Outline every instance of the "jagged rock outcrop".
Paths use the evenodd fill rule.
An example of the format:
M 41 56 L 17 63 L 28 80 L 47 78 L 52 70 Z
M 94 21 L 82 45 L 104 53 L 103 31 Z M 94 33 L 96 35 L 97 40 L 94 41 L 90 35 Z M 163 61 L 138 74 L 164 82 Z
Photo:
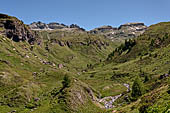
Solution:
M 97 28 L 94 29 L 90 31 L 89 32 L 93 34 L 102 34 L 109 38 L 114 40 L 116 38 L 130 38 L 138 36 L 144 33 L 147 28 L 148 27 L 143 24 L 145 23 L 128 23 L 126 24 L 120 25 L 120 27 L 116 28 L 117 27 L 108 26 L 104 26 Z
M 39 21 L 38 22 L 34 22 L 29 25 L 29 27 L 33 30 L 46 30 L 59 29 L 68 28 L 68 26 L 66 26 L 66 25 L 53 22 L 53 23 L 46 24 Z
M 63 30 L 61 29 L 66 30 L 70 30 L 77 29 L 75 30 L 85 31 L 85 29 L 84 29 L 79 26 L 75 24 L 71 24 L 70 26 L 67 25 L 54 22 L 47 24 L 43 23 L 39 21 L 38 22 L 34 22 L 29 25 L 29 27 L 33 30 L 54 30 L 58 29 Z
M 82 28 L 76 24 L 72 24 L 68 27 L 73 28 L 74 28 L 84 31 L 86 30 L 83 28 Z
M 116 28 L 118 27 L 114 27 L 107 25 L 109 26 L 104 26 L 88 31 L 88 33 L 93 34 L 100 34 L 104 35 L 108 38 L 112 40 L 120 38 L 131 38 L 141 35 L 147 28 L 148 27 L 143 24 L 145 23 L 128 23 L 126 24 L 120 25 L 120 27 Z M 84 29 L 79 26 L 75 24 L 71 24 L 70 26 L 54 22 L 47 24 L 43 23 L 39 21 L 40 22 L 34 22 L 29 25 L 29 27 L 33 30 L 57 30 L 74 31 L 85 31 L 85 29 Z
M 33 23 L 29 25 L 31 29 L 48 29 L 48 26 L 46 24 L 39 21 L 37 22 L 33 22 Z
M 143 24 L 145 23 L 125 23 L 127 24 L 119 25 L 121 26 L 117 29 L 122 29 L 124 27 L 125 28 L 129 27 L 127 28 L 132 27 L 136 27 L 137 30 L 140 29 L 146 28 L 147 27 Z
M 118 28 L 114 28 L 111 26 L 101 26 L 103 27 L 96 28 L 90 31 L 90 33 L 96 34 L 109 32 L 113 31 L 118 30 Z
M 68 26 L 64 24 L 61 24 L 53 22 L 54 23 L 50 23 L 46 25 L 50 28 L 48 29 L 59 29 L 68 28 Z
M 2 34 L 6 36 L 16 42 L 23 41 L 28 41 L 31 45 L 34 42 L 35 38 L 35 34 L 30 30 L 28 26 L 27 26 L 21 21 L 14 17 L 9 16 L 4 14 L 0 14 L 0 34 Z

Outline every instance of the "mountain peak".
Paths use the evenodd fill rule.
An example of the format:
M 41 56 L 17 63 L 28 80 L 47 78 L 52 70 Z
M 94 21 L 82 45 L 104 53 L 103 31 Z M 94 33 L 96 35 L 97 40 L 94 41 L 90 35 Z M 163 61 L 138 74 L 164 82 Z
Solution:
M 134 22 L 130 23 L 122 24 L 124 25 L 128 25 L 126 26 L 130 25 L 134 25 L 132 26 L 138 25 L 136 26 L 141 25 L 146 25 L 144 23 L 140 22 Z
M 121 25 L 117 28 L 118 27 L 106 26 L 102 26 L 94 29 L 90 31 L 90 33 L 97 34 L 102 34 L 106 36 L 111 39 L 118 38 L 131 38 L 141 35 L 146 30 L 147 26 L 144 25 L 146 24 L 139 22 L 135 22 L 131 23 L 128 23 Z
M 69 26 L 70 25 L 66 25 L 62 23 L 52 22 L 47 24 L 39 21 L 38 22 L 34 22 L 29 25 L 29 27 L 33 30 L 57 30 L 55 29 L 64 30 L 62 29 L 67 30 L 71 30 L 76 29 L 81 31 L 85 31 L 86 30 L 82 28 L 76 24 L 72 24 Z

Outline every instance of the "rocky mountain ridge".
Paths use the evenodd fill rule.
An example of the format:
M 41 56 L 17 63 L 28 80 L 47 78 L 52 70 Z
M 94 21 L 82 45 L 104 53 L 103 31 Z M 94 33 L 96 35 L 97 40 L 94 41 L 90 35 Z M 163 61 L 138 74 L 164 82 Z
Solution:
M 62 28 L 63 25 L 55 23 L 49 24 L 46 27 L 46 24 L 39 23 L 40 28 L 32 30 L 16 17 L 0 14 L 0 41 L 1 45 L 0 52 L 0 103 L 0 113 L 24 113 L 28 112 L 33 113 L 97 113 L 101 112 L 104 113 L 129 113 L 144 112 L 148 113 L 157 112 L 168 112 L 170 108 L 170 87 L 170 72 L 169 68 L 170 64 L 170 22 L 164 22 L 154 25 L 147 28 L 143 23 L 128 23 L 116 28 L 109 26 L 105 26 L 95 29 L 97 32 L 83 31 L 79 32 L 79 27 L 77 25 L 73 25 Z M 115 37 L 114 39 L 120 39 L 122 42 L 111 41 L 105 38 Z M 123 40 L 135 36 L 139 36 L 134 39 Z M 26 42 L 31 43 L 35 41 L 36 42 L 31 45 Z M 111 35 L 106 35 L 110 33 Z
M 137 23 L 129 23 L 121 25 L 118 27 L 113 27 L 108 25 L 106 26 L 102 26 L 89 31 L 87 31 L 88 33 L 93 34 L 98 34 L 103 35 L 112 40 L 115 40 L 117 38 L 132 38 L 140 35 L 144 33 L 147 28 L 147 26 L 143 23 L 135 22 Z M 86 31 L 84 28 L 82 28 L 79 26 L 75 24 L 67 25 L 54 22 L 48 24 L 38 21 L 39 22 L 34 22 L 29 25 L 29 27 L 33 30 L 60 30 L 71 31 L 73 30 L 86 32 Z
M 29 27 L 33 30 L 57 30 L 55 29 L 64 30 L 73 30 L 74 29 L 75 30 L 84 31 L 86 30 L 82 28 L 76 24 L 66 25 L 61 23 L 61 24 L 56 22 L 52 22 L 47 24 L 39 21 L 38 22 L 34 22 L 29 25 Z
M 94 29 L 90 31 L 89 32 L 93 34 L 102 34 L 109 38 L 113 40 L 116 38 L 132 38 L 138 36 L 142 34 L 146 31 L 147 27 L 144 23 L 139 23 L 139 22 L 137 23 L 129 23 L 121 25 L 119 25 L 121 26 L 117 28 L 117 27 L 108 26 L 104 26 L 97 28 Z

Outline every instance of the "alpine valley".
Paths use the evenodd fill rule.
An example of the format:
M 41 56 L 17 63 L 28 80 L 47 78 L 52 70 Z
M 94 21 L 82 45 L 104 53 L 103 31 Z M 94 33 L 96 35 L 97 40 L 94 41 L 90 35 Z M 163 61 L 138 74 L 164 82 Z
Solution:
M 75 24 L 67 25 L 61 23 L 53 22 L 47 24 L 39 21 L 27 25 L 15 17 L 4 14 L 0 14 L 0 113 L 169 113 L 170 111 L 170 38 L 170 22 L 163 22 L 147 27 L 144 23 L 136 22 L 123 24 L 118 27 L 113 27 L 109 25 L 106 25 L 87 31 L 83 28 Z

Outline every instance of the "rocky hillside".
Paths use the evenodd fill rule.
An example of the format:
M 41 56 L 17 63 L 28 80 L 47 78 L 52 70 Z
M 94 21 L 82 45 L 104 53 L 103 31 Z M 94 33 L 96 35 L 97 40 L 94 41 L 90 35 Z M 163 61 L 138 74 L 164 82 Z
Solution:
M 110 72 L 114 70 L 112 78 L 112 80 L 120 79 L 123 81 L 133 81 L 132 88 L 132 92 L 126 95 L 126 93 L 118 102 L 126 103 L 116 110 L 121 113 L 123 112 L 130 113 L 168 113 L 170 108 L 169 100 L 166 98 L 170 98 L 170 68 L 169 70 L 170 62 L 170 54 L 169 56 L 170 48 L 170 22 L 162 22 L 157 24 L 156 24 L 149 27 L 145 33 L 138 37 L 134 40 L 126 40 L 125 43 L 120 46 L 113 51 L 109 56 L 108 61 L 108 65 L 107 65 L 101 68 L 103 69 L 106 68 L 108 72 L 110 66 Z M 136 88 L 135 83 L 137 79 L 133 79 L 135 78 L 140 78 L 137 80 L 141 81 L 140 87 L 141 94 L 134 98 L 133 91 L 137 92 L 134 87 Z M 124 75 L 119 73 L 130 73 Z M 98 73 L 104 73 L 104 72 L 99 71 Z M 143 90 L 141 87 L 145 88 Z M 107 72 L 104 74 L 107 75 Z M 122 80 L 122 79 L 126 79 L 127 80 Z
M 0 17 L 0 45 L 1 43 L 0 53 L 0 113 L 12 112 L 21 113 L 25 113 L 29 112 L 36 113 L 41 113 L 45 112 L 48 113 L 83 112 L 97 112 L 104 111 L 106 110 L 101 108 L 103 107 L 98 101 L 98 96 L 101 94 L 92 87 L 85 83 L 79 80 L 79 76 L 91 69 L 93 64 L 97 62 L 101 62 L 106 59 L 109 53 L 115 49 L 119 44 L 112 42 L 101 35 L 97 35 L 89 34 L 85 32 L 81 32 L 78 30 L 61 30 L 57 29 L 53 30 L 32 30 L 21 21 L 16 18 L 7 15 L 1 14 Z M 77 29 L 77 25 L 72 25 L 67 29 Z
M 14 17 L 2 14 L 0 14 L 0 42 L 1 46 L 0 51 L 0 113 L 154 113 L 168 113 L 170 108 L 170 68 L 169 70 L 170 64 L 170 22 L 165 22 L 154 25 L 147 28 L 143 23 L 131 23 L 122 25 L 118 28 L 114 28 L 110 26 L 105 26 L 96 29 L 96 32 L 92 31 L 88 32 L 75 25 L 68 26 L 56 23 L 44 24 L 40 22 L 32 24 L 32 30 L 21 21 Z M 130 38 L 121 43 L 117 41 L 111 41 L 106 37 L 110 37 L 107 33 L 115 34 L 113 32 L 118 33 L 116 37 L 124 39 L 125 38 Z M 126 35 L 129 33 L 134 34 L 134 35 Z M 139 37 L 130 39 L 135 36 Z
M 152 25 L 149 27 L 148 27 L 147 31 L 140 36 L 136 39 L 132 40 L 126 40 L 124 44 L 123 44 L 119 47 L 114 50 L 116 51 L 114 51 L 109 55 L 108 59 L 112 59 L 119 62 L 126 62 L 128 60 L 133 59 L 137 57 L 146 55 L 150 53 L 156 49 L 159 48 L 165 47 L 170 44 L 170 37 L 169 39 L 170 33 L 169 27 L 170 23 L 168 22 L 163 22 L 161 23 L 157 23 L 159 24 Z
M 97 28 L 94 29 L 90 31 L 89 32 L 93 34 L 102 34 L 109 38 L 113 40 L 116 38 L 131 38 L 136 37 L 144 33 L 147 28 L 148 27 L 143 24 L 145 23 L 126 23 L 128 24 L 124 24 L 117 28 L 116 27 L 108 26 L 104 26 Z
M 33 30 L 57 30 L 74 31 L 81 31 L 86 32 L 90 34 L 94 34 L 103 35 L 107 38 L 112 40 L 112 41 L 124 39 L 137 37 L 138 36 L 144 33 L 147 28 L 148 27 L 143 24 L 145 23 L 130 23 L 124 24 L 117 28 L 116 27 L 108 26 L 104 26 L 97 28 L 94 29 L 89 31 L 84 31 L 86 30 L 82 28 L 75 24 L 73 24 L 69 26 L 64 24 L 56 23 L 53 22 L 53 23 L 46 24 L 39 21 L 40 22 L 34 22 L 29 25 L 29 27 Z
M 4 14 L 0 14 L 0 34 L 2 34 L 6 36 L 16 42 L 23 41 L 27 41 L 31 44 L 35 41 L 35 37 L 36 37 L 34 32 L 33 32 L 21 21 L 14 17 L 9 16 Z

